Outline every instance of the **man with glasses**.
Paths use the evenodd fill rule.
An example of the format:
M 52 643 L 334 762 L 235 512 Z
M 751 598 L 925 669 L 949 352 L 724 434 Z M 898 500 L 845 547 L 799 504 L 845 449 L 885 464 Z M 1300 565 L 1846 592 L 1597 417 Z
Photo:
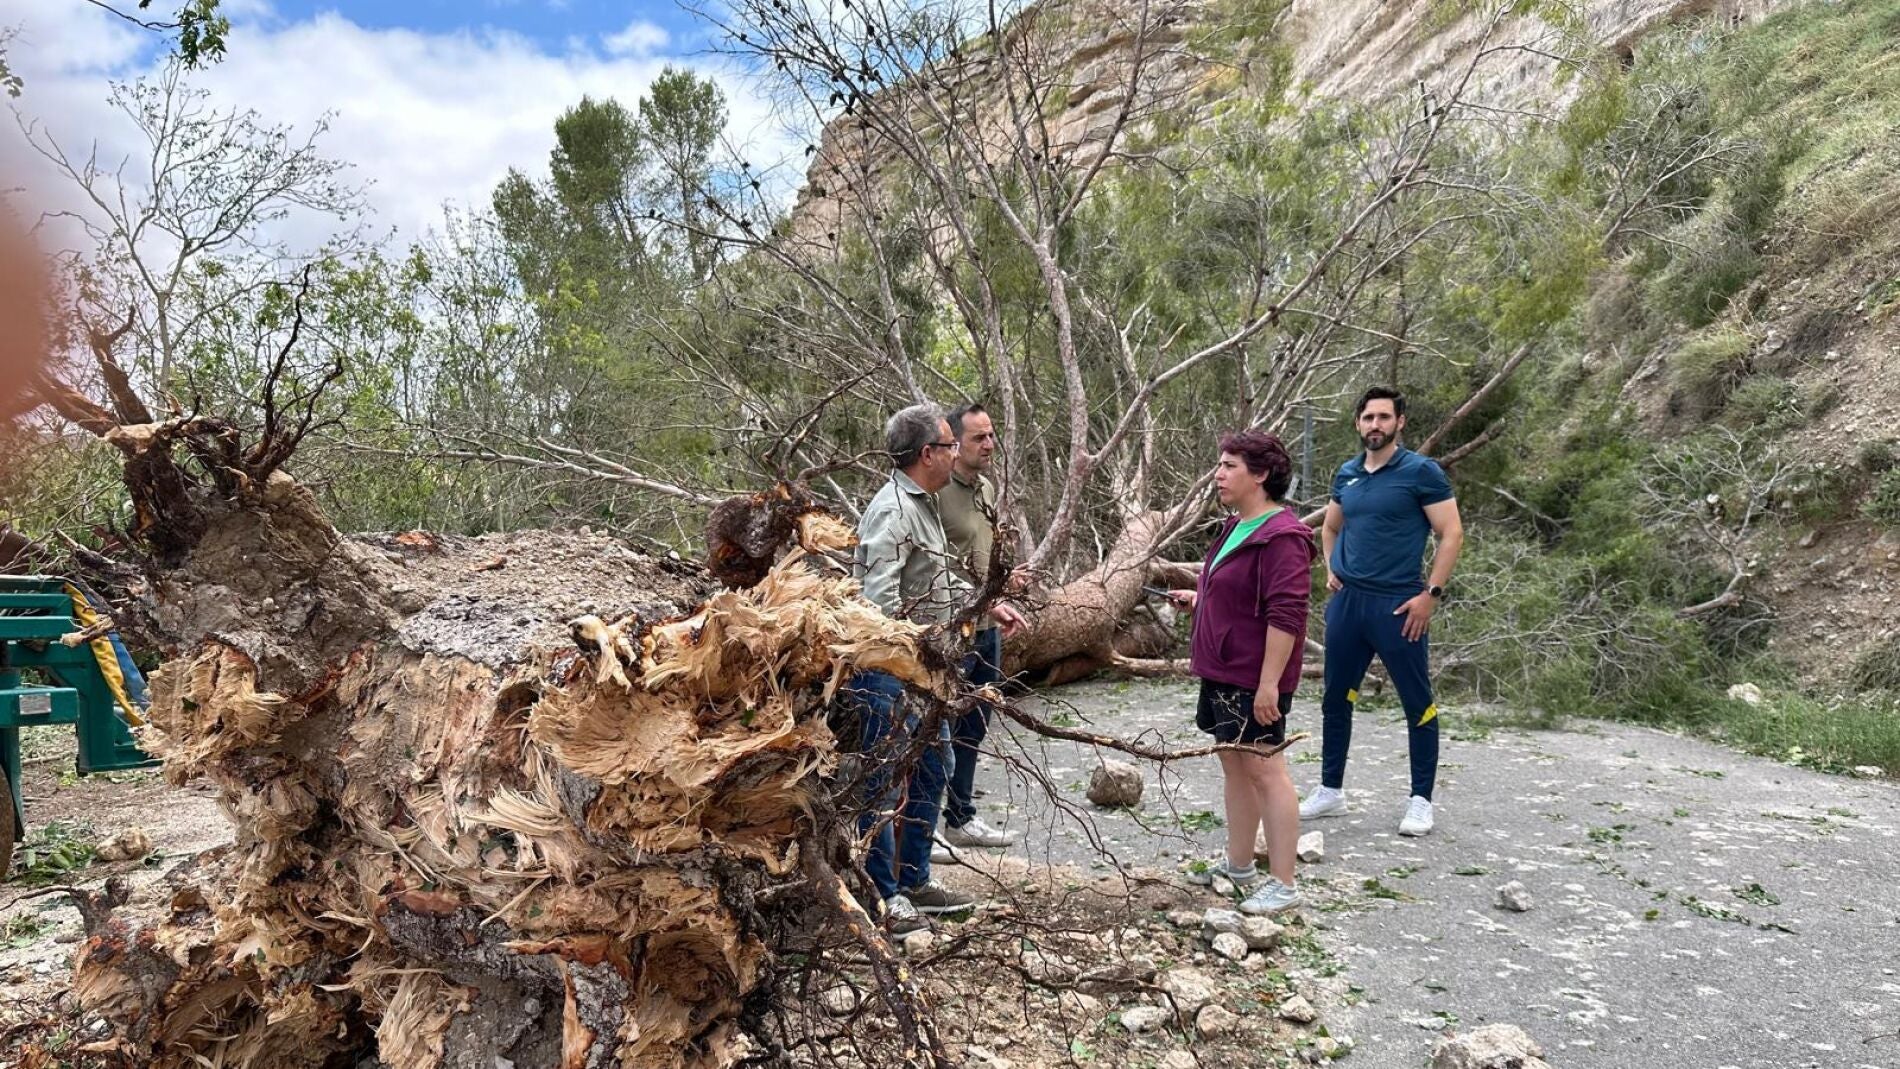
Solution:
M 856 563 L 865 598 L 891 617 L 932 625 L 949 620 L 971 589 L 952 572 L 953 551 L 944 531 L 935 494 L 949 482 L 959 446 L 940 407 L 926 402 L 900 410 L 886 422 L 886 447 L 895 468 L 868 504 L 859 523 Z M 932 882 L 929 860 L 945 781 L 944 752 L 940 744 L 923 747 L 903 785 L 891 772 L 917 726 L 918 717 L 902 714 L 902 685 L 884 672 L 866 671 L 854 677 L 843 692 L 859 716 L 862 751 L 875 769 L 867 780 L 867 811 L 860 817 L 860 835 L 870 835 L 865 867 L 884 902 L 884 921 L 890 933 L 899 935 L 928 926 L 922 914 L 952 913 L 975 906 L 975 899 Z M 1004 606 L 991 611 L 1001 621 L 1014 614 Z

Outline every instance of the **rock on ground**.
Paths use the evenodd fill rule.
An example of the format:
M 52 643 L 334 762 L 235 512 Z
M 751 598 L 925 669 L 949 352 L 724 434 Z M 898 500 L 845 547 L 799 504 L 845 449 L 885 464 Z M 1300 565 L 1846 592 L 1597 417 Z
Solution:
M 1133 807 L 1140 803 L 1143 790 L 1143 780 L 1140 770 L 1132 764 L 1116 760 L 1106 760 L 1092 772 L 1086 795 L 1087 799 L 1095 805 L 1105 807 Z
M 1280 1003 L 1278 1014 L 1284 1020 L 1300 1024 L 1309 1024 L 1318 1019 L 1318 1013 L 1308 1000 L 1302 996 L 1294 995 Z
M 1173 998 L 1178 1011 L 1184 1015 L 1192 1015 L 1205 1005 L 1216 1000 L 1221 989 L 1219 984 L 1205 973 L 1190 967 L 1181 967 L 1169 970 L 1160 977 L 1159 986 Z
M 1222 934 L 1238 934 L 1242 929 L 1244 916 L 1235 910 L 1220 908 L 1209 908 L 1200 917 L 1203 938 L 1211 941 Z
M 1533 908 L 1533 899 L 1531 894 L 1520 881 L 1513 880 L 1498 887 L 1495 893 L 1495 908 L 1516 912 L 1527 912 Z
M 1191 1053 L 1177 1050 L 1169 1052 L 1163 1056 L 1159 1064 L 1159 1069 L 1200 1069 L 1199 1064 Z
M 1169 1016 L 1167 1011 L 1157 1006 L 1139 1005 L 1123 1010 L 1120 1015 L 1121 1024 L 1129 1033 L 1142 1034 L 1157 1031 L 1164 1026 Z
M 1499 1023 L 1484 1026 L 1464 1033 L 1448 1036 L 1438 1042 L 1433 1051 L 1431 1069 L 1551 1069 L 1542 1056 L 1544 1052 L 1540 1045 L 1521 1029 L 1514 1025 Z
M 847 985 L 837 985 L 826 990 L 820 996 L 821 1005 L 830 1014 L 841 1017 L 848 1015 L 856 1009 L 859 999 L 857 992 Z
M 1277 946 L 1285 930 L 1282 926 L 1265 917 L 1249 916 L 1243 919 L 1238 933 L 1250 950 L 1268 951 Z
M 1248 942 L 1238 934 L 1230 932 L 1224 932 L 1215 936 L 1212 942 L 1212 948 L 1217 955 L 1232 961 L 1240 961 L 1245 959 L 1249 950 Z
M 1296 845 L 1296 858 L 1303 863 L 1317 863 L 1324 859 L 1324 831 L 1313 831 L 1300 835 Z
M 1195 1025 L 1197 1033 L 1203 1038 L 1210 1039 L 1230 1034 L 1238 1027 L 1240 1020 L 1236 1014 L 1217 1004 L 1211 1004 L 1202 1008 L 1196 1018 Z
M 99 844 L 95 849 L 96 858 L 103 862 L 113 862 L 142 859 L 151 854 L 154 847 L 151 837 L 141 828 L 134 827 L 125 830 Z

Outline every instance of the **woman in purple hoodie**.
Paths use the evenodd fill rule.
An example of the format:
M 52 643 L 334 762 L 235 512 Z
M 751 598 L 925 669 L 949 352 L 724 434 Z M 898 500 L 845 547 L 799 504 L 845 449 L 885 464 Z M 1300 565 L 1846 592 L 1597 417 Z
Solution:
M 1222 438 L 1214 482 L 1221 504 L 1233 510 L 1208 547 L 1196 591 L 1174 591 L 1171 598 L 1194 613 L 1190 668 L 1202 679 L 1196 725 L 1220 742 L 1274 745 L 1284 741 L 1292 697 L 1300 678 L 1315 550 L 1312 532 L 1283 501 L 1291 480 L 1292 461 L 1283 443 L 1273 435 L 1250 430 Z M 1194 868 L 1188 879 L 1208 884 L 1217 873 L 1250 892 L 1239 906 L 1244 913 L 1277 913 L 1298 904 L 1293 865 L 1299 826 L 1297 795 L 1282 753 L 1269 757 L 1239 751 L 1221 751 L 1227 837 L 1226 857 Z M 1264 827 L 1270 873 L 1263 881 L 1253 864 L 1256 831 Z

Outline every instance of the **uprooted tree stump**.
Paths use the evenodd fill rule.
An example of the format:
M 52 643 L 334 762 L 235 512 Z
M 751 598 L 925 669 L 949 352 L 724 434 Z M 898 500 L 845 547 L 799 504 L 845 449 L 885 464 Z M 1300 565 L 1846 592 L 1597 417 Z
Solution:
M 149 615 L 176 642 L 154 679 L 148 745 L 173 783 L 202 777 L 218 785 L 236 842 L 187 862 L 169 877 L 169 898 L 96 911 L 76 959 L 74 998 L 113 1032 L 87 1049 L 144 1066 L 482 1066 L 728 1066 L 753 1047 L 742 1025 L 768 982 L 774 911 L 819 911 L 864 940 L 870 961 L 892 962 L 852 888 L 849 817 L 834 815 L 829 789 L 836 758 L 824 706 L 852 671 L 881 667 L 916 685 L 936 685 L 919 627 L 889 620 L 855 596 L 855 583 L 809 564 L 849 535 L 818 513 L 797 521 L 797 547 L 749 589 L 716 591 L 699 569 L 646 558 L 601 535 L 531 532 L 473 540 L 423 535 L 341 538 L 299 485 L 276 473 L 262 487 L 214 512 L 189 558 L 151 584 Z M 930 1060 L 935 1044 L 903 969 L 883 972 L 909 1058 Z

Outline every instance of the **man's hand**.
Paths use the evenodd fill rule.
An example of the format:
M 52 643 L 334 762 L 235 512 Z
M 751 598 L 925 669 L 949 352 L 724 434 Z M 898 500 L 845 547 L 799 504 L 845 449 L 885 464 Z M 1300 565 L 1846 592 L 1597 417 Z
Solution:
M 1279 705 L 1279 694 L 1276 687 L 1263 687 L 1256 691 L 1253 706 L 1253 718 L 1263 726 L 1270 726 L 1281 718 L 1282 714 Z
M 1427 633 L 1437 600 L 1429 593 L 1420 593 L 1405 602 L 1394 611 L 1394 615 L 1404 615 L 1406 619 L 1402 626 L 1402 633 L 1408 641 L 1417 641 Z
M 1328 591 L 1336 593 L 1343 588 L 1343 584 L 1329 567 L 1326 571 L 1326 587 Z
M 1172 590 L 1166 595 L 1169 601 L 1179 608 L 1189 612 L 1195 611 L 1198 601 L 1198 592 L 1194 590 Z
M 1020 611 L 1007 603 L 999 602 L 991 606 L 989 614 L 1001 627 L 1004 638 L 1014 636 L 1026 626 L 1026 619 Z

